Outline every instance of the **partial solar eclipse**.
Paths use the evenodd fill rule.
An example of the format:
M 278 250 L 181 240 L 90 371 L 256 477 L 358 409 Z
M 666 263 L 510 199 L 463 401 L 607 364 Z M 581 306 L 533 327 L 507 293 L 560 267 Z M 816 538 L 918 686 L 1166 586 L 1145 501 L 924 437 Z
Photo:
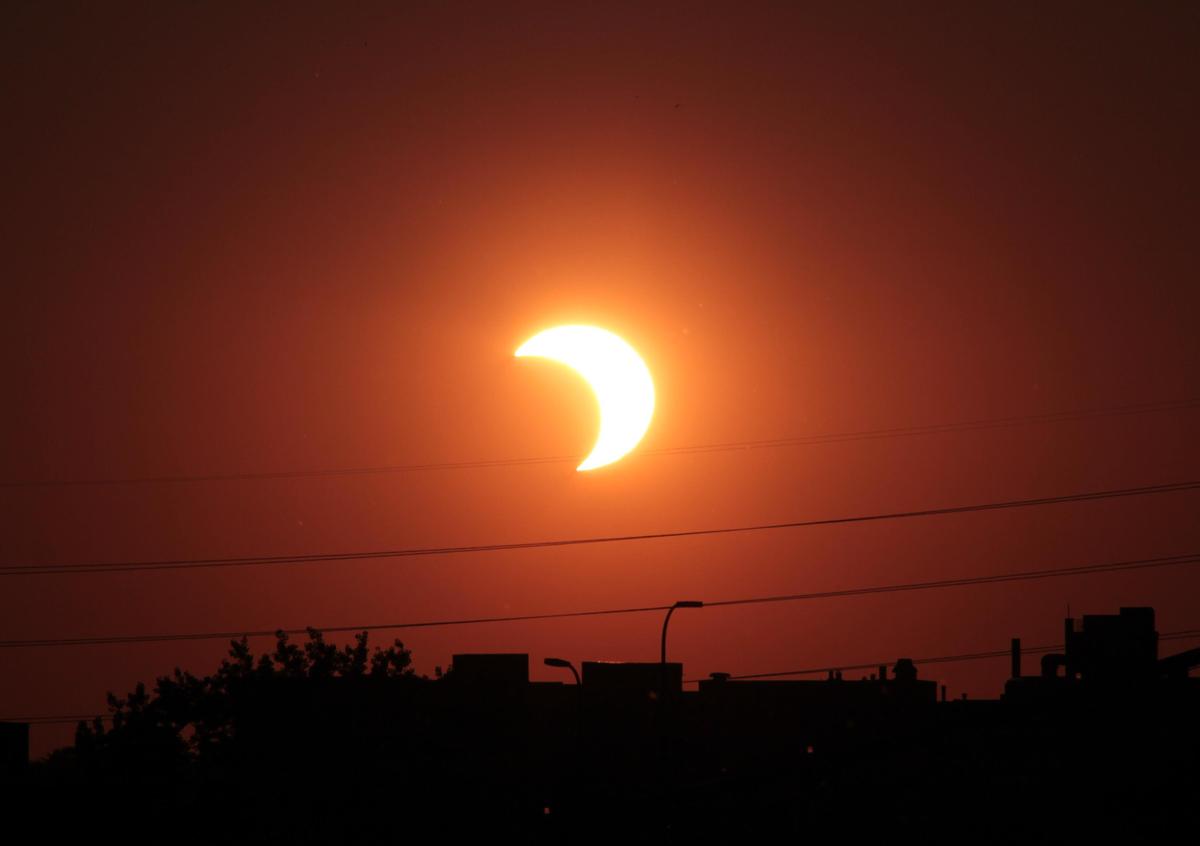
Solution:
M 578 467 L 578 471 L 592 470 L 615 462 L 630 452 L 639 442 L 648 428 L 655 406 L 655 394 L 650 372 L 637 352 L 621 338 L 606 330 L 586 325 L 564 325 L 542 331 L 522 344 L 515 352 L 516 357 L 543 357 L 569 366 L 587 381 L 597 398 L 600 414 L 599 434 L 591 452 Z

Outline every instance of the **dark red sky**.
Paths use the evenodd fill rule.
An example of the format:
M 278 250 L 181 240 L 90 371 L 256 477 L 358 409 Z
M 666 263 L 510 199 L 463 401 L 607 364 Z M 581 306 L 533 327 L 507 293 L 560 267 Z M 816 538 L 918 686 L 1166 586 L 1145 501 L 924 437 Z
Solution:
M 586 386 L 562 367 L 511 357 L 520 340 L 556 322 L 592 322 L 621 333 L 642 352 L 657 380 L 658 408 L 646 449 L 1037 414 L 1198 396 L 1200 190 L 1200 14 L 1193 4 L 957 7 L 952 4 L 771 5 L 433 4 L 230 6 L 13 3 L 0 39 L 4 70 L 1 481 L 228 473 L 585 454 L 595 434 L 595 406 Z M 634 457 L 590 475 L 563 464 L 316 479 L 0 489 L 5 564 L 300 553 L 651 532 L 916 508 L 1200 478 L 1199 409 L 972 432 L 742 452 Z M 1195 493 L 986 514 L 627 545 L 273 568 L 2 579 L 0 639 L 344 624 L 584 609 L 815 590 L 1200 551 Z M 672 623 L 672 653 L 692 676 L 1004 648 L 1011 636 L 1054 643 L 1065 612 L 1110 613 L 1123 604 L 1154 604 L 1160 631 L 1200 626 L 1196 571 L 1183 568 L 812 603 L 688 612 Z M 102 710 L 105 695 L 180 666 L 208 672 L 225 651 L 219 643 L 0 651 L 0 716 Z M 457 651 L 527 651 L 540 657 L 654 659 L 660 618 L 652 616 L 405 632 L 425 673 Z M 929 668 L 955 692 L 996 696 L 1008 665 L 1000 661 Z M 69 739 L 71 727 L 36 729 L 35 754 Z

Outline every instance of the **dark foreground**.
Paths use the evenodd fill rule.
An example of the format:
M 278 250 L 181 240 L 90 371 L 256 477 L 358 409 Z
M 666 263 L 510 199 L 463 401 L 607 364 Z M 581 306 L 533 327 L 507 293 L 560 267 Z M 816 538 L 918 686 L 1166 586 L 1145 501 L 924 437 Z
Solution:
M 862 680 L 742 682 L 717 677 L 684 694 L 679 664 L 583 664 L 583 686 L 528 682 L 527 656 L 457 656 L 453 670 L 437 680 L 414 676 L 401 644 L 368 659 L 365 640 L 339 651 L 316 639 L 302 650 L 281 640 L 275 655 L 256 660 L 239 644 L 217 674 L 200 679 L 182 673 L 114 703 L 115 725 L 81 727 L 75 747 L 6 774 L 4 824 L 11 833 L 27 821 L 38 839 L 116 835 L 141 841 L 178 843 L 397 842 L 412 838 L 515 837 L 527 841 L 779 839 L 832 838 L 855 841 L 899 837 L 970 843 L 1029 842 L 1086 838 L 1104 842 L 1163 842 L 1195 828 L 1194 805 L 1200 783 L 1200 680 L 1188 676 L 1198 651 L 1160 660 L 1149 609 L 1125 609 L 1122 615 L 1085 618 L 1062 654 L 1045 657 L 1039 674 L 1012 678 L 1000 700 L 938 702 L 936 683 L 918 679 L 913 664 L 902 660 Z

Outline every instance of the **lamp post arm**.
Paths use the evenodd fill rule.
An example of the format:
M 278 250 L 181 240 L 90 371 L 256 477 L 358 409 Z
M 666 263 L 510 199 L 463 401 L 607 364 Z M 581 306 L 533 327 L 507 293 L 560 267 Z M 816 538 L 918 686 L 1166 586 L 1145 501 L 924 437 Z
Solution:
M 668 610 L 664 620 L 661 636 L 661 658 L 660 663 L 665 665 L 667 661 L 667 652 L 666 650 L 668 626 L 672 615 L 678 606 L 673 604 Z

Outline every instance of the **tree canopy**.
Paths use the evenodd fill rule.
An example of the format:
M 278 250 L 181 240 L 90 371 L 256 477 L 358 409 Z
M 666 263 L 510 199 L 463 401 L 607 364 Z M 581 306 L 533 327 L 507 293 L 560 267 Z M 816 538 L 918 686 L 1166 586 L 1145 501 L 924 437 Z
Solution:
M 319 683 L 335 679 L 419 679 L 412 668 L 411 653 L 398 638 L 390 646 L 369 648 L 367 631 L 355 635 L 354 642 L 340 647 L 325 640 L 322 631 L 309 627 L 305 644 L 293 643 L 285 632 L 278 630 L 273 651 L 255 656 L 246 637 L 231 642 L 228 654 L 214 674 L 199 676 L 176 667 L 171 675 L 158 677 L 152 692 L 140 681 L 124 698 L 108 693 L 109 716 L 77 725 L 74 750 L 61 750 L 50 757 L 70 755 L 83 759 L 108 758 L 122 759 L 144 771 L 160 771 L 164 765 L 173 770 L 210 755 L 234 736 L 247 699 L 257 694 L 270 682 L 281 679 Z

